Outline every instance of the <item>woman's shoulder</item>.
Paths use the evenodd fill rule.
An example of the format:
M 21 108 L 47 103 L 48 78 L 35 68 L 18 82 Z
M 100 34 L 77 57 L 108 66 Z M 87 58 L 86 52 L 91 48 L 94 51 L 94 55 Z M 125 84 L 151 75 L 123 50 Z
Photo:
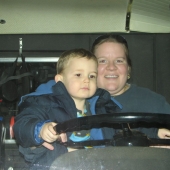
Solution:
M 129 90 L 130 94 L 133 94 L 133 96 L 137 96 L 141 98 L 147 98 L 148 100 L 151 99 L 155 101 L 156 100 L 164 100 L 162 101 L 166 100 L 164 96 L 155 92 L 148 88 L 139 86 L 135 84 L 131 84 L 131 86 Z
M 130 88 L 124 93 L 122 95 L 118 96 L 116 96 L 116 98 L 123 106 L 123 111 L 131 111 L 144 112 L 163 113 L 169 113 L 170 109 L 170 106 L 165 97 L 153 91 L 148 88 L 143 87 L 135 85 L 136 84 L 131 84 Z

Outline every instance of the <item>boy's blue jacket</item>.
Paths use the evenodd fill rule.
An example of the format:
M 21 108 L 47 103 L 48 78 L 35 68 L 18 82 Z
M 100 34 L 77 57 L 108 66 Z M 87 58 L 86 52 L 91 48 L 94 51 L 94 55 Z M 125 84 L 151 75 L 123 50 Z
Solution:
M 54 147 L 53 152 L 40 145 L 36 143 L 34 135 L 34 131 L 36 124 L 45 120 L 50 120 L 53 122 L 61 122 L 69 120 L 77 117 L 77 110 L 74 102 L 72 98 L 71 98 L 62 82 L 57 83 L 52 80 L 45 84 L 40 85 L 35 92 L 22 97 L 21 102 L 20 100 L 19 107 L 20 113 L 16 116 L 15 121 L 14 128 L 13 126 L 15 137 L 17 142 L 20 146 L 20 151 L 24 156 L 26 160 L 34 164 L 49 166 L 54 160 L 56 158 L 62 154 L 67 152 L 67 148 L 56 142 L 52 143 Z M 93 115 L 96 114 L 107 114 L 107 108 L 113 112 L 113 113 L 121 109 L 121 105 L 115 100 L 111 98 L 109 92 L 102 89 L 98 89 L 94 96 L 88 100 L 90 104 L 90 108 Z M 104 139 L 109 139 L 113 138 L 115 132 L 113 128 L 104 128 L 100 129 L 91 129 L 91 140 Z M 67 133 L 68 137 L 72 133 Z

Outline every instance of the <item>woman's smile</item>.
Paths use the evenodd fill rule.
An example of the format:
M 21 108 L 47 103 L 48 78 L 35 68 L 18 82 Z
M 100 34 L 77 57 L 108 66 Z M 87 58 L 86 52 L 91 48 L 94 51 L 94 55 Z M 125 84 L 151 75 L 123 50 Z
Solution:
M 115 78 L 113 79 L 120 77 L 117 75 L 106 75 L 103 77 L 107 78 L 111 79 L 109 78 Z

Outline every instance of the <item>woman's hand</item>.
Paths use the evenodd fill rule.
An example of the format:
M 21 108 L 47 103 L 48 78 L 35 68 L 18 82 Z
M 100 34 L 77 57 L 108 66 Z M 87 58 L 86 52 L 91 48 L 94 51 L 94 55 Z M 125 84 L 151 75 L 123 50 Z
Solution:
M 162 139 L 170 139 L 170 130 L 166 129 L 159 129 L 158 132 L 158 137 Z M 161 145 L 163 146 L 152 146 L 150 147 L 159 148 L 165 148 L 170 149 L 170 146 L 166 145 L 168 146 Z
M 42 128 L 40 132 L 40 136 L 43 140 L 47 141 L 42 144 L 42 145 L 48 149 L 52 150 L 55 148 L 49 143 L 51 143 L 57 140 L 62 142 L 66 142 L 67 141 L 67 137 L 65 133 L 58 135 L 60 134 L 57 134 L 53 127 L 57 125 L 57 124 L 53 122 L 48 122 L 50 123 L 45 123 Z
M 170 139 L 170 130 L 166 129 L 159 129 L 158 132 L 158 137 L 162 139 Z

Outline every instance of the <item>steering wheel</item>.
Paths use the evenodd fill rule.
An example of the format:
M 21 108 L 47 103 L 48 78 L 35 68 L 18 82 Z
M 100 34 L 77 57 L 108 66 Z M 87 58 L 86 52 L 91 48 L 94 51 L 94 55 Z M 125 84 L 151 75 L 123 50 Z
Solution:
M 97 169 L 104 170 L 108 169 L 121 170 L 128 170 L 126 169 L 135 170 L 141 170 L 158 169 L 165 170 L 169 169 L 170 165 L 169 156 L 170 158 L 170 150 L 163 148 L 164 149 L 149 147 L 147 146 L 154 145 L 170 145 L 170 140 L 166 139 L 150 139 L 142 133 L 137 131 L 131 130 L 129 126 L 130 123 L 139 122 L 150 124 L 154 122 L 161 125 L 161 126 L 170 124 L 170 115 L 168 114 L 139 113 L 115 113 L 113 114 L 105 114 L 90 116 L 82 117 L 70 120 L 62 123 L 58 123 L 54 129 L 59 133 L 67 132 L 76 131 L 87 129 L 111 126 L 121 128 L 122 132 L 114 136 L 113 139 L 98 141 L 74 142 L 68 142 L 63 144 L 66 146 L 77 147 L 88 146 L 92 145 L 96 146 L 103 145 L 111 145 L 108 147 L 98 148 L 94 147 L 90 149 L 81 149 L 71 152 L 64 154 L 56 159 L 51 165 L 50 170 L 59 170 L 63 169 L 67 170 L 92 169 Z M 136 146 L 134 147 L 121 147 L 123 146 Z
M 63 145 L 76 148 L 81 148 L 85 146 L 98 146 L 102 145 L 111 146 L 141 146 L 166 145 L 170 145 L 170 140 L 168 139 L 161 139 L 149 138 L 143 133 L 136 130 L 131 130 L 129 124 L 132 123 L 140 122 L 147 123 L 154 123 L 152 122 L 162 125 L 166 125 L 170 124 L 170 114 L 152 113 L 134 113 L 131 112 L 127 113 L 122 113 L 104 114 L 88 116 L 72 119 L 68 121 L 66 121 L 62 123 L 58 123 L 54 128 L 58 134 L 75 131 L 86 130 L 94 128 L 108 127 L 112 126 L 113 128 L 115 127 L 121 129 L 121 132 L 117 133 L 113 138 L 114 139 L 97 140 L 93 140 L 81 142 L 69 142 L 63 143 Z

